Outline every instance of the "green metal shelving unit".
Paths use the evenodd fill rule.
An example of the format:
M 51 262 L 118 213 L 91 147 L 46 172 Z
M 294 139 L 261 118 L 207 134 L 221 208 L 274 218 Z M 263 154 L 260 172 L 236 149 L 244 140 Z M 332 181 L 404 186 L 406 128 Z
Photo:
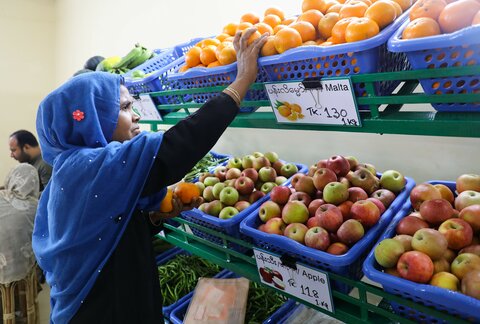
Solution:
M 445 103 L 461 103 L 480 102 L 480 93 L 464 94 L 428 95 L 422 93 L 413 93 L 419 84 L 418 79 L 457 76 L 480 76 L 480 65 L 474 66 L 369 74 L 351 76 L 352 83 L 364 83 L 368 95 L 356 98 L 357 105 L 367 105 L 369 110 L 360 112 L 362 127 L 285 124 L 278 124 L 272 111 L 258 111 L 238 114 L 229 127 L 298 130 L 306 130 L 393 134 L 468 137 L 480 137 L 480 113 L 453 112 L 417 111 L 406 111 L 404 107 L 412 107 L 416 104 Z M 333 302 L 335 306 L 335 313 L 331 314 L 318 307 L 310 306 L 347 323 L 386 323 L 390 322 L 409 323 L 415 322 L 396 314 L 389 308 L 388 300 L 420 311 L 450 323 L 467 323 L 458 318 L 412 301 L 390 294 L 375 286 L 362 282 L 349 279 L 329 272 L 329 277 L 354 287 L 358 294 L 358 298 L 332 289 Z M 247 242 L 232 238 L 176 217 L 179 227 L 165 224 L 165 229 L 159 237 L 194 254 L 198 255 L 251 280 L 261 283 L 254 258 L 250 254 L 240 253 L 227 248 L 227 242 L 236 243 L 251 250 L 253 246 Z M 163 121 L 142 120 L 141 123 L 149 125 L 152 131 L 157 131 L 159 125 L 174 125 L 203 105 L 201 104 L 182 101 L 186 94 L 217 93 L 223 90 L 224 86 L 176 90 L 149 93 L 150 97 L 177 96 L 182 103 L 173 105 L 161 105 L 156 107 L 160 110 L 175 110 L 163 116 Z M 400 80 L 402 85 L 396 93 L 388 96 L 375 96 L 374 82 Z M 196 227 L 223 240 L 223 246 L 215 244 L 192 234 L 187 227 Z M 270 106 L 270 101 L 243 101 L 242 107 L 261 107 Z M 371 302 L 367 296 L 375 296 L 383 300 L 379 305 Z M 261 82 L 250 87 L 257 90 L 265 87 Z M 291 298 L 302 301 L 292 296 L 285 294 Z

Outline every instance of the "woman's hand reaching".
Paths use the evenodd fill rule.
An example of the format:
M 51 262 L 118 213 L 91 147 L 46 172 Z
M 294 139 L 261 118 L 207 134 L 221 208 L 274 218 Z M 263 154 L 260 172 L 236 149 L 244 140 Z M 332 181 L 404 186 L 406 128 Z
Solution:
M 157 224 L 162 221 L 175 217 L 179 216 L 182 211 L 191 210 L 191 209 L 199 207 L 204 201 L 202 197 L 193 198 L 191 203 L 187 205 L 188 204 L 183 204 L 181 200 L 174 194 L 172 198 L 172 203 L 173 209 L 169 212 L 151 212 L 149 216 L 153 224 Z

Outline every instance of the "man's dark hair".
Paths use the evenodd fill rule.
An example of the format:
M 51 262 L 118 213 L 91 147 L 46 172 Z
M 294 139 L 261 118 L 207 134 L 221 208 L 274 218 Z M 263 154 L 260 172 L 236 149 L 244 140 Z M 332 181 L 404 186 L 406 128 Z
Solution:
M 14 137 L 17 141 L 17 145 L 21 148 L 22 148 L 27 144 L 33 147 L 37 147 L 40 145 L 39 144 L 35 136 L 30 132 L 26 130 L 18 130 L 10 135 L 10 137 Z

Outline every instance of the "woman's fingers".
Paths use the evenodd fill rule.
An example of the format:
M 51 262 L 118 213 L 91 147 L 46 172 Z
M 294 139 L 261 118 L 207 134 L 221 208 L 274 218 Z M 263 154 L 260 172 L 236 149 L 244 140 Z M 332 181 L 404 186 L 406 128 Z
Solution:
M 235 50 L 237 53 L 240 49 L 240 40 L 242 33 L 241 31 L 237 31 L 234 37 L 233 44 Z
M 241 50 L 245 50 L 248 46 L 248 41 L 251 36 L 257 31 L 257 28 L 255 27 L 252 27 L 245 29 L 240 40 L 240 48 Z
M 261 49 L 267 40 L 269 33 L 264 33 L 261 37 L 257 39 L 252 43 L 252 47 L 255 52 L 258 53 Z

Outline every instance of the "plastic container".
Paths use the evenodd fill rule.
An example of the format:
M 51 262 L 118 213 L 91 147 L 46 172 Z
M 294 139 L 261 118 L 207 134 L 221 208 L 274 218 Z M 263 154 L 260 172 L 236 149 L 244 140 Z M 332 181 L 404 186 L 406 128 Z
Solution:
M 480 300 L 468 296 L 457 292 L 430 285 L 417 283 L 381 272 L 383 268 L 375 261 L 374 252 L 373 248 L 367 257 L 363 266 L 363 270 L 366 276 L 373 281 L 381 284 L 386 292 L 408 299 L 420 304 L 433 307 L 440 310 L 473 322 L 480 322 Z M 446 321 L 430 316 L 415 309 L 410 308 L 394 302 L 389 302 L 396 313 L 414 321 L 425 323 L 447 323 Z M 377 245 L 381 240 L 395 236 L 395 230 L 398 222 L 410 213 L 412 208 L 409 198 L 404 204 L 384 233 L 379 240 Z M 428 183 L 435 184 L 444 184 L 455 193 L 455 182 L 437 181 L 428 181 Z
M 188 252 L 178 247 L 176 247 L 162 254 L 156 258 L 156 262 L 157 266 L 164 264 L 178 255 L 184 254 L 191 255 Z M 163 306 L 162 310 L 165 318 L 169 318 L 171 311 L 186 300 L 191 298 L 193 294 L 193 291 L 178 299 L 174 304 Z M 223 270 L 213 277 L 217 278 L 221 276 L 225 274 L 228 270 Z
M 268 81 L 280 81 L 301 80 L 314 77 L 335 77 L 378 72 L 385 72 L 405 70 L 409 69 L 408 63 L 403 53 L 388 53 L 386 44 L 391 35 L 395 32 L 408 17 L 408 10 L 377 35 L 369 39 L 352 43 L 341 44 L 330 46 L 302 46 L 287 51 L 282 54 L 259 58 L 259 66 L 263 67 L 268 77 Z M 400 81 L 375 82 L 375 91 L 377 95 L 384 95 L 391 94 Z M 365 84 L 354 84 L 356 97 L 366 96 Z
M 279 235 L 266 233 L 257 229 L 262 223 L 258 215 L 258 210 L 256 210 L 246 217 L 240 224 L 240 231 L 244 234 L 252 238 L 255 246 L 268 251 L 282 255 L 286 254 L 294 258 L 299 262 L 353 279 L 358 280 L 363 276 L 362 265 L 365 258 L 381 233 L 388 225 L 393 218 L 396 212 L 402 207 L 410 192 L 415 185 L 413 179 L 406 177 L 407 182 L 404 190 L 398 194 L 396 198 L 389 207 L 382 215 L 378 223 L 368 230 L 365 234 L 363 238 L 356 243 L 344 255 L 335 255 L 308 247 L 287 237 Z M 350 291 L 352 287 L 340 282 L 330 279 L 331 286 L 336 289 L 346 293 Z
M 295 301 L 291 300 L 288 300 L 272 314 L 266 319 L 261 323 L 266 324 L 271 324 L 269 323 L 275 324 L 279 322 L 286 314 L 290 312 L 295 305 Z M 193 296 L 193 292 L 190 298 L 179 305 L 170 313 L 170 321 L 174 324 L 179 324 L 183 323 L 183 320 L 186 314 L 189 305 Z M 239 277 L 235 273 L 228 271 L 223 271 L 221 276 L 217 278 L 234 278 Z
M 389 51 L 399 53 L 406 53 L 408 59 L 413 69 L 431 69 L 475 65 L 480 65 L 480 25 L 465 28 L 453 33 L 439 35 L 416 39 L 401 40 L 401 36 L 403 31 L 409 22 L 408 19 L 395 33 L 390 39 L 388 43 L 388 47 Z M 437 94 L 445 94 L 480 93 L 480 75 L 465 76 L 421 79 L 419 80 L 425 93 L 430 95 Z M 452 112 L 471 111 L 480 111 L 480 102 L 474 103 L 432 103 L 432 106 L 438 111 Z
M 133 96 L 141 93 L 156 92 L 156 91 L 171 90 L 172 88 L 167 79 L 167 75 L 175 70 L 178 66 L 178 59 L 184 56 L 185 53 L 199 41 L 203 38 L 196 38 L 178 45 L 172 48 L 164 49 L 159 52 L 152 58 L 124 74 L 125 80 L 125 85 Z M 155 97 L 154 100 L 157 104 L 177 104 L 181 103 L 180 99 L 176 96 L 163 96 L 159 97 Z M 140 70 L 146 73 L 153 73 L 144 78 L 136 79 L 131 78 L 131 73 L 136 70 Z
M 168 77 L 169 82 L 177 89 L 185 89 L 200 88 L 216 86 L 226 86 L 230 84 L 235 80 L 237 72 L 237 62 L 228 65 L 211 68 L 192 68 L 184 72 L 178 72 L 179 67 L 184 64 L 185 60 L 182 58 L 176 62 L 177 66 L 174 72 L 169 74 Z M 268 97 L 264 89 L 259 90 L 249 90 L 245 96 L 245 100 L 268 100 Z M 213 93 L 194 94 L 192 97 L 193 101 L 197 103 L 204 103 L 209 99 L 217 95 L 217 93 Z M 263 70 L 259 68 L 256 82 L 267 82 L 267 77 Z M 239 112 L 251 112 L 257 109 L 257 107 L 241 107 Z
M 239 227 L 241 221 L 251 213 L 259 208 L 263 202 L 269 199 L 269 193 L 241 212 L 229 219 L 221 219 L 218 217 L 212 216 L 202 212 L 198 209 L 194 209 L 182 212 L 181 217 L 189 221 L 235 238 L 248 240 L 248 237 L 243 236 L 240 234 Z M 196 235 L 209 241 L 223 246 L 223 240 L 217 236 L 205 232 L 192 226 L 191 228 L 192 232 Z M 246 252 L 245 248 L 236 244 L 227 241 L 228 246 L 237 251 Z M 306 165 L 296 163 L 299 172 L 303 173 L 307 173 L 308 169 Z M 291 179 L 289 179 L 284 185 L 289 184 Z

